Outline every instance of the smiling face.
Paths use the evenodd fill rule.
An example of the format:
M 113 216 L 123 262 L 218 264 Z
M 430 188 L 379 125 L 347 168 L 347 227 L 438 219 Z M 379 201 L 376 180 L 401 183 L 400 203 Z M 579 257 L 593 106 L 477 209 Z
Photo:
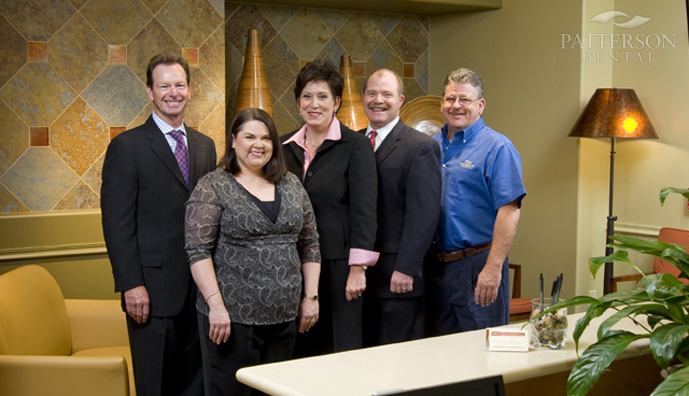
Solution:
M 364 109 L 373 129 L 379 129 L 390 123 L 399 115 L 399 111 L 404 101 L 404 95 L 400 95 L 400 89 L 397 78 L 390 72 L 383 71 L 376 72 L 369 77 L 362 99 Z
M 307 83 L 299 96 L 297 104 L 299 112 L 306 124 L 308 129 L 318 133 L 325 133 L 329 127 L 340 104 L 340 97 L 334 97 L 328 85 L 325 81 L 312 81 Z
M 242 125 L 236 136 L 233 136 L 232 148 L 235 150 L 237 162 L 242 172 L 258 173 L 263 174 L 263 168 L 272 157 L 273 148 L 268 129 L 263 122 L 256 120 L 251 120 Z
M 468 83 L 450 83 L 445 88 L 443 97 L 441 103 L 441 112 L 448 126 L 448 133 L 451 137 L 457 132 L 465 129 L 478 121 L 485 108 L 485 100 L 482 98 L 478 98 L 478 91 L 474 86 Z
M 187 77 L 183 67 L 179 64 L 176 63 L 172 64 L 160 64 L 155 67 L 152 73 L 152 86 L 146 88 L 150 100 L 153 101 L 155 107 L 154 112 L 171 126 L 176 127 L 180 126 L 183 120 L 184 112 L 187 104 L 191 97 L 190 87 L 187 81 Z

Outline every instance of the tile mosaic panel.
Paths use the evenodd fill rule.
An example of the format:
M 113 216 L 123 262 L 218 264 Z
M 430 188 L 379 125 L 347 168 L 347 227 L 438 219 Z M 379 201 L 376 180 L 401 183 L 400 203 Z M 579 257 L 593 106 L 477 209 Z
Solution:
M 35 62 L 44 63 L 48 62 L 48 51 L 46 42 L 39 42 L 31 41 L 27 43 L 28 47 L 27 57 L 29 62 Z
M 366 63 L 367 76 L 377 70 L 383 68 L 391 69 L 401 76 L 403 76 L 403 63 L 389 44 L 384 40 L 377 49 L 372 54 Z
M 210 137 L 214 140 L 216 147 L 216 155 L 219 160 L 224 153 L 225 149 L 225 120 L 226 116 L 225 111 L 226 106 L 223 100 L 213 111 L 199 126 L 199 131 Z
M 391 32 L 394 27 L 395 27 L 402 17 L 403 16 L 398 14 L 380 13 L 370 13 L 369 15 L 373 21 L 383 34 L 386 35 Z
M 28 148 L 30 143 L 29 127 L 1 101 L 0 103 L 0 141 L 2 142 L 0 145 L 0 175 L 4 173 Z
M 49 127 L 30 127 L 30 146 L 32 147 L 45 146 L 49 146 Z
M 127 47 L 124 45 L 108 45 L 108 64 L 120 64 L 125 65 L 127 62 Z
M 138 0 L 90 0 L 80 11 L 81 15 L 90 23 L 103 38 L 107 44 L 127 44 L 146 24 L 152 16 L 151 12 Z
M 299 9 L 299 7 L 295 6 L 264 5 L 262 4 L 258 6 L 262 12 L 268 19 L 274 28 L 278 30 L 282 29 L 285 25 Z
M 388 40 L 394 49 L 404 62 L 416 62 L 421 55 L 428 47 L 429 36 L 428 32 L 421 23 L 418 17 L 406 15 L 388 35 Z
M 156 14 L 163 7 L 167 1 L 168 0 L 141 0 L 144 5 L 149 9 L 152 14 Z
M 76 94 L 62 78 L 56 73 L 52 67 L 42 63 L 27 63 L 0 91 L 0 97 L 30 126 L 49 126 L 59 114 L 76 98 Z
M 127 125 L 149 101 L 144 85 L 127 66 L 119 65 L 111 65 L 106 68 L 82 94 L 83 99 L 105 120 L 108 125 L 117 126 Z
M 372 19 L 366 13 L 353 13 L 343 25 L 336 34 L 337 39 L 347 51 L 353 60 L 363 60 L 367 59 L 383 39 L 384 37 Z
M 76 9 L 80 9 L 88 0 L 70 0 L 70 2 Z
M 225 48 L 225 71 L 224 71 L 226 83 L 225 82 L 226 90 L 233 84 L 239 81 L 241 74 L 243 66 L 243 54 L 240 54 L 238 50 L 232 45 L 226 45 Z
M 280 35 L 291 48 L 299 58 L 314 58 L 331 38 L 332 34 L 325 24 L 320 18 L 314 9 L 308 8 L 301 8 L 280 31 Z
M 79 210 L 100 209 L 100 200 L 98 195 L 87 185 L 82 181 L 78 181 L 57 204 L 53 209 L 54 211 L 75 210 Z
M 21 157 L 13 167 L 0 178 L 0 182 L 12 191 L 16 197 L 32 211 L 47 211 L 52 209 L 72 187 L 79 180 L 75 174 L 57 155 L 50 147 L 32 147 Z
M 225 47 L 224 24 L 214 32 L 199 50 L 199 66 L 219 91 L 224 92 L 225 88 Z
M 4 85 L 27 61 L 27 42 L 7 20 L 0 14 L 0 35 L 3 41 L 0 59 L 0 87 Z
M 259 41 L 262 49 L 277 35 L 276 29 L 272 26 L 270 22 L 256 5 L 243 3 L 229 19 L 227 23 L 227 39 L 243 56 L 246 51 L 247 35 L 248 29 L 257 29 L 259 33 Z
M 6 188 L 0 183 L 0 213 L 6 214 L 9 213 L 16 213 L 27 212 L 30 210 L 20 201 Z
M 152 102 L 149 102 L 143 110 L 139 112 L 135 118 L 131 122 L 127 124 L 126 129 L 132 129 L 136 127 L 144 124 L 151 115 L 154 109 L 154 106 Z M 111 135 L 112 137 L 112 132 Z
M 335 38 L 332 38 L 319 54 L 312 59 L 325 59 L 329 61 L 339 68 L 341 61 L 341 56 L 348 54 Z
M 290 84 L 295 80 L 299 70 L 299 58 L 291 50 L 288 44 L 279 35 L 267 46 L 263 48 L 263 63 L 269 86 L 271 91 L 277 96 L 281 96 Z
M 53 0 L 49 1 L 41 0 L 0 0 L 0 11 L 17 29 L 28 41 L 47 41 L 76 11 L 68 0 Z
M 192 88 L 191 93 L 192 93 L 191 100 L 186 111 L 184 122 L 190 125 L 196 126 L 200 125 L 203 120 L 205 120 L 223 99 L 223 93 L 213 85 L 204 72 L 197 68 L 190 68 L 190 75 Z
M 206 0 L 169 0 L 158 13 L 156 17 L 162 25 L 166 28 L 173 38 L 183 47 L 192 47 L 196 48 L 201 46 L 217 27 L 223 23 L 223 19 L 214 7 Z
M 0 213 L 54 210 L 89 210 L 97 208 L 104 148 L 108 145 L 111 132 L 140 125 L 150 116 L 153 108 L 147 97 L 144 82 L 147 63 L 154 54 L 162 52 L 180 52 L 182 47 L 199 52 L 193 77 L 200 85 L 194 93 L 196 102 L 188 115 L 188 125 L 201 125 L 214 135 L 224 135 L 226 90 L 225 53 L 224 0 L 0 0 L 0 35 L 3 39 L 0 66 Z M 159 21 L 184 25 L 174 36 Z M 241 53 L 233 49 L 227 52 L 237 59 L 228 63 L 242 66 Z M 230 14 L 237 10 L 240 3 L 227 5 Z M 44 147 L 31 147 L 31 127 L 34 132 L 34 143 Z
M 216 10 L 220 16 L 223 16 L 225 12 L 225 4 L 224 6 L 225 1 L 223 0 L 208 0 L 211 4 Z
M 146 71 L 148 63 L 153 56 L 159 53 L 172 52 L 181 53 L 181 47 L 163 27 L 158 21 L 154 19 L 131 41 L 127 47 L 127 64 L 143 83 L 146 84 Z
M 110 140 L 110 130 L 104 122 L 93 109 L 89 107 L 83 99 L 79 98 L 54 122 L 50 129 L 50 145 L 57 154 L 79 175 L 84 174 L 89 167 L 96 161 L 105 150 Z
M 104 152 L 91 166 L 82 176 L 82 180 L 99 196 L 102 182 L 102 170 L 105 154 Z
M 323 9 L 317 9 L 316 11 L 320 17 L 326 24 L 332 33 L 337 32 L 351 14 L 350 11 L 337 10 Z
M 427 48 L 416 63 L 414 69 L 414 77 L 425 92 L 428 93 L 428 86 L 429 64 L 429 51 Z
M 48 48 L 49 64 L 79 93 L 97 77 L 107 64 L 108 54 L 108 47 L 101 37 L 89 26 L 85 19 L 78 15 L 73 18 L 48 41 Z M 83 59 L 89 59 L 89 62 L 83 62 Z
M 187 62 L 190 67 L 198 67 L 199 65 L 199 49 L 197 48 L 184 48 L 183 46 L 181 54 Z

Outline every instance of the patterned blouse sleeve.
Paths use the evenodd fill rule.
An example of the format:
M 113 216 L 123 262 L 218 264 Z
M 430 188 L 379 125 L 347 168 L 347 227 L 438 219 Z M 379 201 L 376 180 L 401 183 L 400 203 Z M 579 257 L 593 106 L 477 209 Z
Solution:
M 308 194 L 300 182 L 294 177 L 295 183 L 292 183 L 297 190 L 297 194 L 301 196 L 303 217 L 303 225 L 299 235 L 298 246 L 299 253 L 302 263 L 311 262 L 321 262 L 319 239 L 315 216 Z
M 186 204 L 185 223 L 185 247 L 188 257 L 190 265 L 196 262 L 207 258 L 211 258 L 217 240 L 220 223 L 222 209 L 211 183 L 211 178 L 212 174 L 208 174 L 199 181 Z

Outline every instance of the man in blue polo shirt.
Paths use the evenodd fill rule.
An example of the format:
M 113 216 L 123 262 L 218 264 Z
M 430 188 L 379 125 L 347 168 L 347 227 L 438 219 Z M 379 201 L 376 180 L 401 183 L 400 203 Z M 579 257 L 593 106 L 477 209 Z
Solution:
M 486 126 L 481 116 L 486 106 L 481 77 L 473 70 L 462 68 L 451 72 L 445 80 L 441 111 L 446 123 L 441 132 L 433 136 L 441 146 L 442 168 L 441 213 L 434 243 L 436 254 L 429 254 L 427 269 L 429 329 L 430 335 L 439 335 L 507 324 L 509 320 L 509 272 L 507 256 L 517 231 L 521 201 L 526 193 L 522 180 L 521 159 L 515 147 L 508 138 Z

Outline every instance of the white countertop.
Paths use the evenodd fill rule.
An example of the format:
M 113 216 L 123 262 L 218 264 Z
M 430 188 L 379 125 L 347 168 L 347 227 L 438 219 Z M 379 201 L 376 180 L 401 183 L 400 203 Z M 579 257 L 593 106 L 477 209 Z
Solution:
M 237 372 L 237 377 L 241 382 L 272 395 L 291 396 L 338 396 L 369 395 L 373 393 L 391 389 L 412 389 L 502 374 L 505 383 L 528 379 L 570 370 L 577 358 L 572 333 L 576 320 L 584 314 L 570 314 L 566 348 L 562 350 L 532 350 L 528 352 L 488 352 L 485 346 L 485 330 L 480 330 L 327 355 L 244 368 Z M 587 346 L 595 342 L 595 331 L 602 319 L 598 317 L 580 339 L 579 351 L 583 352 Z M 621 357 L 635 356 L 642 353 L 647 340 L 634 342 Z M 641 333 L 631 321 L 626 320 L 616 327 Z M 504 328 L 520 328 L 522 325 L 509 325 Z

